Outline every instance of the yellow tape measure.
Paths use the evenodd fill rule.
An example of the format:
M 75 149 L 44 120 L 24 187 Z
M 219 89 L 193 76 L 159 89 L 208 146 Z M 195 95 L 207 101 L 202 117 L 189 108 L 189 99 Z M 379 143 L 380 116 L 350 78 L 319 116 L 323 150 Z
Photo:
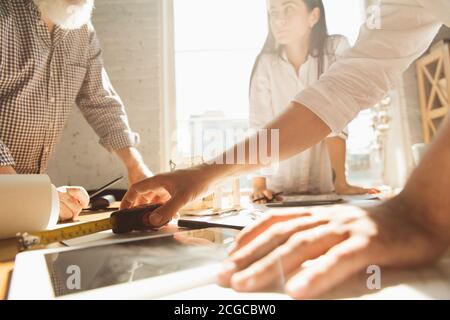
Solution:
M 139 207 L 113 212 L 110 217 L 105 219 L 73 225 L 52 230 L 23 233 L 16 234 L 20 251 L 41 248 L 49 244 L 88 235 L 107 230 L 112 229 L 114 233 L 121 234 L 141 230 L 145 230 L 151 228 L 148 223 L 148 215 L 161 205 L 152 205 Z
M 19 244 L 19 248 L 22 252 L 24 250 L 40 248 L 49 244 L 88 235 L 107 230 L 112 229 L 111 218 L 97 220 L 99 221 L 88 222 L 66 227 L 46 231 L 42 231 L 27 233 L 21 233 L 17 234 L 17 239 Z

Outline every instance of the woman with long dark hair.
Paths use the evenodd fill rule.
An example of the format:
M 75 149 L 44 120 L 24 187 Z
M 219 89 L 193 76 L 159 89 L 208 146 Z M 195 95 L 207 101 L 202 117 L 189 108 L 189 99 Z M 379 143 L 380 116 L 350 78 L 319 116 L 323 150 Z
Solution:
M 331 37 L 328 33 L 324 7 L 322 0 L 268 0 L 269 31 L 265 44 L 255 63 L 251 77 L 250 92 L 250 127 L 259 129 L 282 113 L 297 93 L 314 83 L 339 57 L 349 46 L 348 40 L 343 36 L 335 35 Z M 338 136 L 331 137 L 298 155 L 280 163 L 275 172 L 262 171 L 260 175 L 253 178 L 253 188 L 252 199 L 272 199 L 275 192 L 294 193 L 330 193 L 334 191 L 339 194 L 364 194 L 371 190 L 348 185 L 345 173 L 346 131 Z M 333 171 L 335 176 L 333 186 Z

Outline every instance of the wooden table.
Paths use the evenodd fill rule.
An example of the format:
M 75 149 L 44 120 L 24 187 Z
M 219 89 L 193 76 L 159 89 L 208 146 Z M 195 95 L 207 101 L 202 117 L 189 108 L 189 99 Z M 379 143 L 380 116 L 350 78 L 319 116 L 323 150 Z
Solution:
M 327 294 L 324 298 L 342 299 L 450 299 L 450 250 L 447 255 L 432 267 L 413 270 L 382 270 L 382 290 L 371 291 L 367 289 L 366 283 L 368 275 L 364 273 L 358 274 L 333 291 Z M 171 299 L 215 299 L 219 300 L 234 299 L 287 299 L 288 297 L 282 293 L 261 293 L 247 294 L 237 293 L 229 289 L 225 289 L 213 284 L 203 287 L 197 288 L 172 295 L 164 298 Z M 15 239 L 0 240 L 0 299 L 6 299 L 10 281 L 14 266 L 14 261 L 15 257 L 18 252 Z M 106 218 L 111 213 L 100 213 L 80 216 L 80 222 L 96 220 Z M 56 246 L 62 246 L 62 244 L 56 244 Z M 176 231 L 176 228 L 169 231 Z

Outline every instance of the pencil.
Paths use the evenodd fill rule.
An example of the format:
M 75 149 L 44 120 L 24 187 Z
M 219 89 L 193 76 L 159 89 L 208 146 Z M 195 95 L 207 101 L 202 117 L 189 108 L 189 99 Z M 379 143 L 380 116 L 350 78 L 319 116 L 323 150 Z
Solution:
M 272 201 L 274 198 L 283 194 L 283 192 L 279 192 L 274 194 L 273 195 L 273 199 L 271 200 L 269 200 L 266 196 L 259 198 L 253 200 L 253 202 L 261 201 L 263 200 Z
M 118 177 L 120 178 L 115 179 L 107 184 L 103 186 L 93 193 L 89 195 L 89 196 L 91 200 L 96 196 L 105 190 L 109 187 L 113 185 L 122 179 L 124 178 L 122 177 Z

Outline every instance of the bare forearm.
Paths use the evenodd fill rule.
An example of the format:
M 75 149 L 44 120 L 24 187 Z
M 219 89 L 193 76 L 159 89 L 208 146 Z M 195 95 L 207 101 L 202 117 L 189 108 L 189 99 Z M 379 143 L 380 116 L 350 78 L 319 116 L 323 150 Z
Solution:
M 336 176 L 335 184 L 346 183 L 345 165 L 346 157 L 346 143 L 344 139 L 337 137 L 329 138 L 326 139 L 331 165 L 334 172 Z
M 115 152 L 122 162 L 127 169 L 131 169 L 137 166 L 143 165 L 144 163 L 142 156 L 136 148 L 126 148 L 124 149 L 116 150 Z
M 287 110 L 263 129 L 267 129 L 267 139 L 258 139 L 257 135 L 248 138 L 244 141 L 238 144 L 220 156 L 214 159 L 212 172 L 216 175 L 224 176 L 241 174 L 256 170 L 262 167 L 274 164 L 275 163 L 265 163 L 261 155 L 267 154 L 266 158 L 279 161 L 287 159 L 307 149 L 323 140 L 331 131 L 323 121 L 306 107 L 293 103 Z M 271 144 L 273 140 L 276 144 Z
M 447 118 L 443 128 L 425 156 L 419 167 L 415 170 L 401 195 L 399 197 L 411 212 L 419 223 L 427 228 L 450 243 L 450 199 L 449 195 L 450 185 L 450 117 Z

